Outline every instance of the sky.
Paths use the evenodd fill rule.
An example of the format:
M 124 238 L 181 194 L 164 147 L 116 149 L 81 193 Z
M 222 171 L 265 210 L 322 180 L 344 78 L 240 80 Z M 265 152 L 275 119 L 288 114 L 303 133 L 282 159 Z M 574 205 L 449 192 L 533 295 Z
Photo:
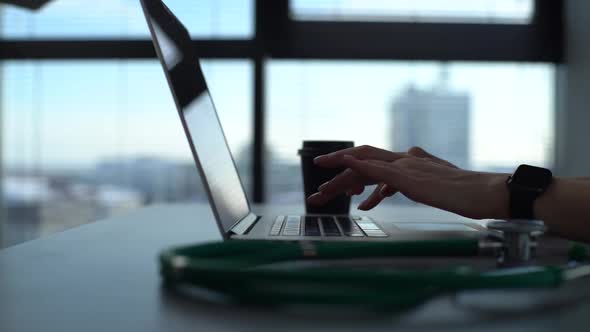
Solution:
M 7 61 L 1 65 L 5 163 L 10 166 L 38 164 L 44 167 L 91 167 L 104 158 L 141 156 L 145 155 L 189 161 L 191 156 L 159 64 L 153 60 L 135 61 Z M 386 148 L 390 147 L 391 108 L 394 100 L 409 84 L 427 90 L 438 84 L 443 64 L 434 62 L 369 61 L 301 61 L 269 60 L 267 68 L 267 140 L 275 157 L 296 162 L 296 150 L 304 139 L 352 139 L 358 144 L 370 144 Z M 471 119 L 470 150 L 474 167 L 479 168 L 514 165 L 525 162 L 550 166 L 552 154 L 554 103 L 554 67 L 548 64 L 453 62 L 445 65 L 449 70 L 448 89 L 471 95 Z M 57 0 L 38 14 L 7 8 L 2 15 L 2 33 L 9 38 L 130 36 L 146 38 L 149 34 L 138 1 L 112 0 Z M 253 66 L 248 60 L 205 60 L 202 65 L 233 153 L 237 153 L 251 142 Z M 243 0 L 191 1 L 171 0 L 166 2 L 196 37 L 219 38 L 223 36 L 246 38 L 253 34 L 252 2 Z M 360 2 L 325 0 L 317 3 L 347 7 Z M 474 1 L 488 8 L 491 3 L 521 3 L 525 0 Z M 453 4 L 463 9 L 466 1 L 446 2 L 447 8 Z M 393 2 L 371 1 L 366 3 L 378 6 Z

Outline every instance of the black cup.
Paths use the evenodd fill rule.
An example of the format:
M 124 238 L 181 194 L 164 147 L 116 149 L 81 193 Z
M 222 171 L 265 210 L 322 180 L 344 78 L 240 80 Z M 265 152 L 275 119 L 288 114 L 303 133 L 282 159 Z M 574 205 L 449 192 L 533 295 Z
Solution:
M 304 187 L 306 213 L 311 214 L 326 214 L 345 215 L 349 213 L 351 198 L 345 194 L 340 195 L 324 205 L 320 206 L 316 206 L 308 204 L 306 198 L 317 192 L 318 187 L 324 183 L 330 180 L 346 169 L 344 168 L 323 168 L 314 164 L 314 158 L 318 156 L 344 149 L 353 147 L 355 142 L 349 141 L 303 141 L 303 147 L 298 151 L 301 158 L 302 171 Z

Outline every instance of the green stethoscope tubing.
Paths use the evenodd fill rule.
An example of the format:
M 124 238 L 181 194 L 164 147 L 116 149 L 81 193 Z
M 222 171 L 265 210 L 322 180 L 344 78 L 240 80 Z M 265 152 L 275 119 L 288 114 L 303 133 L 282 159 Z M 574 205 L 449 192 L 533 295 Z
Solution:
M 457 239 L 453 240 L 440 240 L 393 242 L 295 242 L 256 240 L 236 240 L 175 248 L 164 252 L 160 256 L 161 272 L 166 285 L 187 284 L 220 292 L 242 302 L 262 304 L 294 304 L 299 303 L 367 305 L 402 309 L 414 306 L 442 293 L 473 289 L 541 288 L 558 287 L 564 280 L 561 267 L 541 267 L 502 271 L 480 272 L 465 267 L 424 271 L 375 268 L 310 267 L 288 270 L 272 268 L 268 264 L 299 260 L 318 259 L 341 259 L 387 257 L 446 256 L 476 256 L 479 251 L 479 241 L 475 239 Z

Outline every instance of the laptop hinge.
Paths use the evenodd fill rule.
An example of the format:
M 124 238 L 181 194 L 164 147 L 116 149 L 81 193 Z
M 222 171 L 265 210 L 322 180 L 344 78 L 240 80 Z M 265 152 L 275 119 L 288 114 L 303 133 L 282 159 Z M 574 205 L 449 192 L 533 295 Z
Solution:
M 231 228 L 231 232 L 239 235 L 243 235 L 247 233 L 255 223 L 258 219 L 259 217 L 253 213 L 248 214 L 248 215 L 238 222 Z

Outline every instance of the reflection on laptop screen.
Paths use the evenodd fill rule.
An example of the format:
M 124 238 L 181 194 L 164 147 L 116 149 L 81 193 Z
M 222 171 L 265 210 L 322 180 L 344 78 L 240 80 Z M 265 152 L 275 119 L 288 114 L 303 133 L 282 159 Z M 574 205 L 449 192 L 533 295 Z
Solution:
M 235 223 L 249 214 L 249 208 L 247 200 L 226 141 L 213 102 L 211 98 L 188 32 L 160 0 L 144 0 L 144 5 L 159 53 L 170 85 L 179 108 L 184 127 L 196 161 L 200 169 L 203 182 L 208 190 L 212 206 L 225 231 L 229 230 Z

